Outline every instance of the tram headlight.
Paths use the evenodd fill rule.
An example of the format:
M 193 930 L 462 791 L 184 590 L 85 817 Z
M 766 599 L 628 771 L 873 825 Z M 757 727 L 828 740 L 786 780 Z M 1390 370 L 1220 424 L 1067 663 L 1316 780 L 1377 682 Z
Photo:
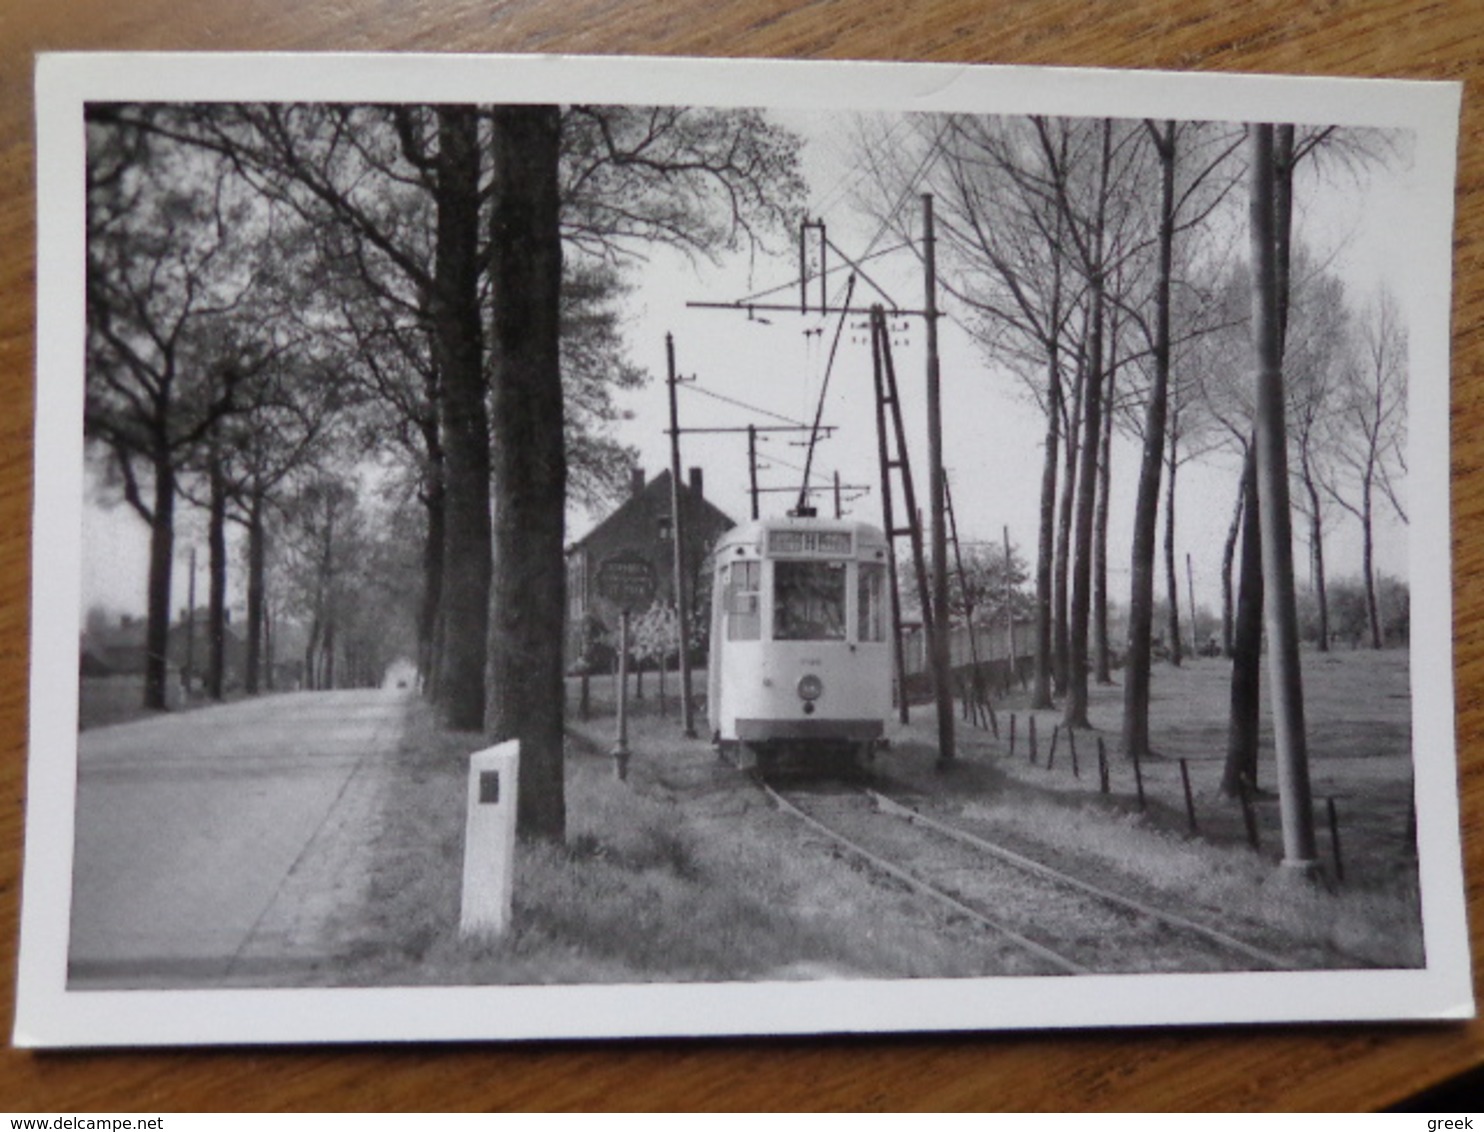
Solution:
M 819 676 L 812 673 L 802 676 L 797 685 L 798 696 L 803 700 L 810 703 L 820 698 L 824 689 L 823 683 Z

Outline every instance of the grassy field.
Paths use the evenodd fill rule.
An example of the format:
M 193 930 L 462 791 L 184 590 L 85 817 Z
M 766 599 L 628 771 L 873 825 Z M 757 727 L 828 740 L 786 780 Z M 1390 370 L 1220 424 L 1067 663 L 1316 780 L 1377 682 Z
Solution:
M 1336 872 L 1327 814 L 1329 801 L 1334 801 L 1346 884 L 1391 884 L 1414 870 L 1415 838 L 1412 826 L 1412 765 L 1408 655 L 1407 651 L 1349 651 L 1303 654 L 1308 753 L 1321 855 L 1331 873 Z M 1222 660 L 1200 659 L 1177 668 L 1159 666 L 1155 669 L 1151 710 L 1151 742 L 1157 755 L 1141 765 L 1147 802 L 1146 825 L 1182 831 L 1189 829 L 1179 762 L 1185 760 L 1190 777 L 1200 838 L 1216 844 L 1248 844 L 1240 808 L 1219 795 L 1225 754 L 1229 666 Z M 1078 734 L 1082 778 L 1073 780 L 1066 736 L 1059 736 L 1056 760 L 1048 770 L 1049 741 L 1059 721 L 1059 712 L 1028 712 L 1023 691 L 998 703 L 1002 736 L 997 740 L 965 725 L 962 729 L 970 750 L 998 755 L 1020 779 L 1054 793 L 1088 794 L 1097 791 L 1095 737 L 1102 736 L 1109 755 L 1114 800 L 1125 805 L 1137 796 L 1133 766 L 1121 753 L 1122 687 L 1094 688 L 1088 715 L 1098 735 Z M 1255 807 L 1262 856 L 1277 860 L 1281 846 L 1271 727 L 1265 712 Z M 1030 763 L 1029 719 L 1037 722 L 1038 746 L 1036 765 Z M 1017 736 L 1015 759 L 1008 758 L 1009 717 L 1015 716 Z
M 350 983 L 556 983 L 978 975 L 992 972 L 981 938 L 966 926 L 924 915 L 912 897 L 832 858 L 829 850 L 772 809 L 744 777 L 715 759 L 707 744 L 680 738 L 672 675 L 663 716 L 651 673 L 645 700 L 632 705 L 630 778 L 619 783 L 606 752 L 612 743 L 611 680 L 592 681 L 588 721 L 576 720 L 577 682 L 568 690 L 574 730 L 567 760 L 568 837 L 564 846 L 523 846 L 518 857 L 514 928 L 497 944 L 464 942 L 457 935 L 465 757 L 476 739 L 441 731 L 419 704 L 388 785 L 369 902 L 360 912 L 356 952 L 333 978 Z M 1037 760 L 1029 759 L 1027 714 L 1018 696 L 1000 703 L 1000 739 L 960 722 L 960 768 L 947 776 L 934 771 L 929 712 L 919 708 L 877 765 L 903 785 L 1021 842 L 1040 844 L 1062 861 L 1142 894 L 1161 895 L 1371 964 L 1412 967 L 1422 961 L 1415 860 L 1410 839 L 1411 774 L 1405 652 L 1306 656 L 1313 774 L 1322 819 L 1325 798 L 1336 798 L 1344 847 L 1345 882 L 1335 885 L 1327 831 L 1320 827 L 1331 884 L 1274 888 L 1280 845 L 1274 796 L 1258 799 L 1261 849 L 1249 848 L 1239 810 L 1219 796 L 1226 666 L 1214 659 L 1156 671 L 1155 740 L 1161 756 L 1144 765 L 1146 808 L 1138 808 L 1131 767 L 1111 749 L 1111 792 L 1098 790 L 1093 734 L 1079 734 L 1081 777 L 1074 777 L 1064 735 L 1052 766 L 1046 766 L 1055 713 L 1039 713 Z M 1096 689 L 1091 717 L 1107 737 L 1116 733 L 1121 689 Z M 1190 768 L 1199 832 L 1189 835 L 1178 758 Z M 1018 744 L 1012 757 L 1007 736 L 1010 713 L 1017 715 Z

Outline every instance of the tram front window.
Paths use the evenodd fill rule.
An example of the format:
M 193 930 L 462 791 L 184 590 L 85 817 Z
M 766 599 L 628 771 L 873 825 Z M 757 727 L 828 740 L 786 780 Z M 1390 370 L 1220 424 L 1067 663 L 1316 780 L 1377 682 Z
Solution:
M 838 561 L 774 561 L 774 607 L 773 640 L 844 640 L 846 625 L 846 564 Z

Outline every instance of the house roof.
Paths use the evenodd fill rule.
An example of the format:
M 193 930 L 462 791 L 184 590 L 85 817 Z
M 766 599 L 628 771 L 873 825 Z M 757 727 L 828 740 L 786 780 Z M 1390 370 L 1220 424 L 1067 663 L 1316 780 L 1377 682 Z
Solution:
M 667 507 L 670 498 L 671 472 L 667 469 L 660 472 L 639 491 L 629 496 L 613 511 L 584 536 L 568 546 L 567 553 L 572 554 L 593 542 L 601 541 L 623 522 L 625 515 L 631 510 L 642 505 L 647 509 L 654 503 L 661 503 Z M 701 522 L 721 528 L 729 528 L 736 525 L 734 520 L 703 496 L 693 493 L 689 485 L 681 481 L 680 492 L 688 518 L 693 518 L 699 509 Z

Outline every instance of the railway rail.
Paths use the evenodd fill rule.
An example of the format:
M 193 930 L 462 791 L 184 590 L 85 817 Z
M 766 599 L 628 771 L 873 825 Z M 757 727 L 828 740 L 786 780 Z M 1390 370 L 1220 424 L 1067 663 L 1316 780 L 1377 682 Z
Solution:
M 855 785 L 784 789 L 759 779 L 762 788 L 773 804 L 851 855 L 960 918 L 978 925 L 1021 955 L 1016 962 L 1005 963 L 1006 973 L 1069 974 L 1186 971 L 1292 970 L 1316 966 L 1312 959 L 1257 946 L 1228 932 L 1107 889 L 1030 858 L 974 832 L 935 820 L 879 791 Z

